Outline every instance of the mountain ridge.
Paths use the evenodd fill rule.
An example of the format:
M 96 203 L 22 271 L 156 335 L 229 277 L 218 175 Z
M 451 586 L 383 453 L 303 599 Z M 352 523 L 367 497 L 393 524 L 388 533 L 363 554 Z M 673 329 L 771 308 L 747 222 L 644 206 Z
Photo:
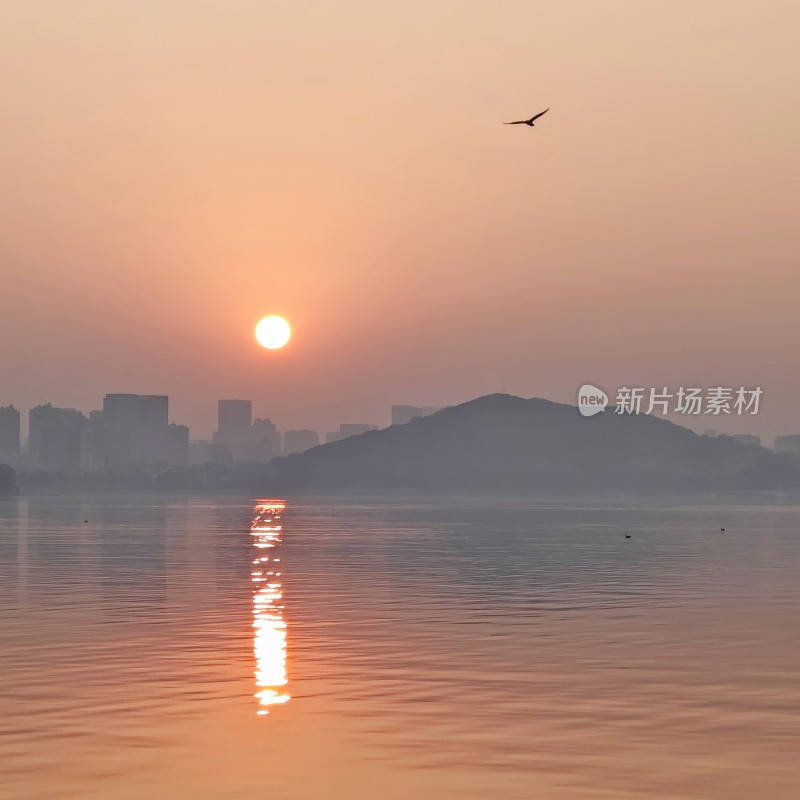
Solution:
M 501 393 L 483 396 L 397 426 L 368 432 L 271 461 L 265 475 L 269 487 L 277 491 L 408 491 L 424 493 L 454 491 L 522 494 L 546 491 L 573 492 L 602 489 L 653 491 L 783 488 L 800 487 L 800 470 L 793 460 L 781 459 L 763 448 L 739 443 L 728 437 L 704 437 L 671 421 L 646 414 L 635 415 L 606 411 L 589 418 L 581 416 L 576 407 L 536 397 L 528 399 Z

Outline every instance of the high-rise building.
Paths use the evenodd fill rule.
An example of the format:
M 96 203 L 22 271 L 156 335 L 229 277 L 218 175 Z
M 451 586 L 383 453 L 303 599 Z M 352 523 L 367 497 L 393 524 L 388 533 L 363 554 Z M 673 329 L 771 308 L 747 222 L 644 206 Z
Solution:
M 307 429 L 298 429 L 283 432 L 283 454 L 287 455 L 295 453 L 303 452 L 318 445 L 320 439 L 319 435 L 316 431 Z
M 167 426 L 164 444 L 164 454 L 166 463 L 173 465 L 187 465 L 189 462 L 189 427 L 172 423 Z
M 234 461 L 247 461 L 253 459 L 252 401 L 246 400 L 227 399 L 218 401 L 218 426 L 213 438 L 214 442 L 227 447 Z
M 31 462 L 35 468 L 51 471 L 76 472 L 80 471 L 82 464 L 82 451 L 83 431 L 88 421 L 82 413 L 74 409 L 58 408 L 48 405 L 34 407 L 29 413 L 29 453 Z
M 102 425 L 106 432 L 106 462 L 108 466 L 158 463 L 167 461 L 168 397 L 157 395 L 107 394 L 104 400 L 102 416 Z
M 282 436 L 270 419 L 255 419 L 252 425 L 251 438 L 251 454 L 254 461 L 266 462 L 277 456 L 281 455 L 282 447 Z
M 0 456 L 15 456 L 19 454 L 20 448 L 20 412 L 12 405 L 5 407 L 0 407 Z
M 218 425 L 215 440 L 221 443 L 232 444 L 246 444 L 250 439 L 252 423 L 252 400 L 218 400 Z

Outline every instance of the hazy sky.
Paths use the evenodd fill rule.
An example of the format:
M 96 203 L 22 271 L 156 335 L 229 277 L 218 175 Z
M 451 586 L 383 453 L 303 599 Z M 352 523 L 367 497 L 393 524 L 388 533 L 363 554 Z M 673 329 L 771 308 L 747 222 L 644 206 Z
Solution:
M 421 2 L 176 2 L 95 2 L 0 2 L 0 268 L 0 404 L 98 407 L 109 390 L 170 394 L 172 416 L 201 437 L 213 430 L 217 397 L 252 397 L 256 412 L 286 427 L 330 428 L 347 421 L 386 423 L 391 402 L 445 405 L 497 390 L 573 402 L 577 385 L 763 385 L 766 394 L 760 417 L 731 421 L 730 429 L 768 434 L 800 432 L 799 297 L 800 6 L 792 0 Z M 253 341 L 253 324 L 266 313 L 282 313 L 293 323 L 295 338 L 283 352 L 265 352 Z M 534 129 L 502 124 L 553 107 Z

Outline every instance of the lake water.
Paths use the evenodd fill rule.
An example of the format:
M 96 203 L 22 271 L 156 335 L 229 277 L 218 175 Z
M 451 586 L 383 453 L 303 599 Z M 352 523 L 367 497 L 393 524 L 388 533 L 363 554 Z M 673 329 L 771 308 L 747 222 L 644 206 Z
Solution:
M 468 502 L 374 504 L 47 497 L 0 501 L 0 798 L 29 798 L 283 798 L 297 800 L 488 798 L 796 800 L 800 795 L 800 509 L 787 507 L 602 508 Z

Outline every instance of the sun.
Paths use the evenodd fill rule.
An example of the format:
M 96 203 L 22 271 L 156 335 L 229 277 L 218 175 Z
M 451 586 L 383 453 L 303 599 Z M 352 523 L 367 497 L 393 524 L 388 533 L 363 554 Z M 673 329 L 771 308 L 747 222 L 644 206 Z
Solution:
M 260 320 L 255 327 L 255 337 L 259 344 L 265 348 L 272 350 L 282 348 L 289 340 L 291 336 L 291 329 L 287 320 L 280 316 L 274 315 L 270 315 Z

